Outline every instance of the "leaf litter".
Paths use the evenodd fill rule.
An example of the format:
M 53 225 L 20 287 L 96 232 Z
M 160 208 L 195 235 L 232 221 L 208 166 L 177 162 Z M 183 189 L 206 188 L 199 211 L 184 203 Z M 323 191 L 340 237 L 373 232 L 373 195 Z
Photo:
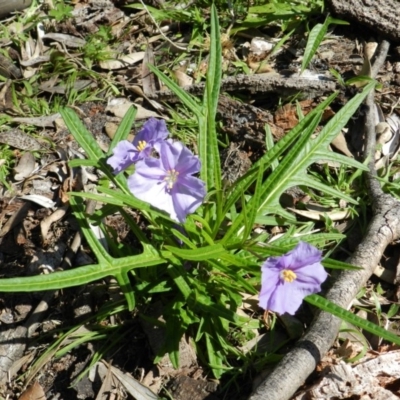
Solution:
M 54 99 L 63 104 L 69 104 L 80 113 L 86 126 L 104 150 L 108 150 L 110 139 L 105 132 L 106 124 L 118 124 L 132 103 L 138 108 L 137 121 L 154 116 L 166 118 L 171 111 L 159 93 L 164 89 L 147 68 L 147 63 L 168 64 L 179 85 L 187 87 L 202 80 L 208 64 L 206 42 L 203 56 L 195 50 L 184 53 L 185 62 L 177 67 L 175 59 L 186 47 L 189 37 L 171 23 L 162 33 L 148 18 L 148 12 L 117 6 L 113 2 L 75 1 L 71 12 L 61 19 L 29 22 L 21 28 L 14 24 L 18 16 L 12 17 L 9 23 L 10 32 L 28 34 L 28 40 L 18 39 L 18 46 L 10 47 L 10 58 L 0 58 L 0 74 L 12 80 L 3 85 L 2 102 L 3 121 L 0 143 L 12 147 L 15 157 L 14 176 L 10 176 L 10 187 L 2 188 L 0 247 L 4 276 L 48 273 L 67 263 L 78 229 L 76 222 L 68 210 L 68 191 L 89 190 L 92 181 L 101 179 L 91 167 L 70 168 L 66 162 L 82 154 L 64 127 L 57 124 L 58 114 L 51 104 Z M 88 364 L 88 357 L 94 354 L 89 342 L 53 360 L 58 348 L 54 349 L 25 376 L 26 366 L 21 360 L 32 363 L 37 352 L 43 352 L 60 325 L 66 329 L 85 314 L 71 313 L 71 308 L 86 308 L 91 315 L 106 303 L 106 297 L 121 297 L 100 283 L 84 288 L 69 289 L 48 295 L 32 293 L 28 302 L 35 308 L 46 302 L 49 307 L 32 331 L 22 325 L 11 328 L 3 322 L 0 341 L 20 341 L 13 347 L 8 344 L 0 347 L 1 394 L 12 399 L 36 396 L 64 396 L 70 398 L 100 398 L 101 394 L 114 389 L 120 398 L 126 398 L 126 392 L 137 398 L 151 398 L 155 394 L 140 383 L 140 377 L 157 392 L 169 383 L 175 398 L 204 399 L 217 389 L 200 369 L 189 340 L 181 343 L 193 357 L 176 372 L 167 359 L 152 367 L 150 353 L 155 355 L 159 352 L 154 346 L 155 324 L 136 324 L 133 329 L 134 344 L 129 340 L 121 343 L 108 360 L 114 359 L 112 367 L 104 361 L 94 364 L 106 366 L 107 371 L 100 382 L 95 379 L 77 389 L 66 389 L 65 380 L 70 383 Z M 231 182 L 243 175 L 265 150 L 265 123 L 269 124 L 275 141 L 286 134 L 322 97 L 306 94 L 310 99 L 288 102 L 279 108 L 281 93 L 251 97 L 244 92 L 242 99 L 222 95 L 218 107 L 218 116 L 229 144 L 222 160 L 224 177 Z M 225 74 L 251 73 L 256 74 L 289 71 L 289 76 L 299 73 L 305 48 L 294 38 L 289 40 L 276 51 L 272 51 L 277 41 L 250 31 L 235 43 L 227 39 L 223 49 Z M 363 59 L 358 37 L 343 28 L 344 36 L 334 36 L 322 43 L 312 66 L 324 74 L 327 68 L 335 69 L 345 77 L 362 73 Z M 290 194 L 294 211 L 307 219 L 342 221 L 348 218 L 348 212 L 337 207 L 326 207 L 325 211 L 307 211 L 308 196 L 303 192 L 301 200 Z M 395 104 L 400 92 L 396 62 L 389 62 L 383 77 L 387 88 L 378 95 L 386 113 Z M 19 308 L 24 296 L 15 295 L 2 299 L 11 321 L 25 324 L 31 318 Z M 115 231 L 119 241 L 135 243 L 123 219 L 116 217 L 107 221 Z M 344 132 L 338 147 L 344 154 L 355 156 L 360 149 L 357 140 Z M 87 264 L 91 252 L 85 243 L 74 249 L 74 266 Z M 132 317 L 124 310 L 115 320 L 108 316 L 99 324 L 127 323 Z M 6 373 L 11 367 L 9 360 L 5 362 L 5 353 L 14 361 L 13 373 L 22 379 L 7 383 Z M 35 14 L 44 18 L 49 16 L 46 7 L 37 6 Z M 390 141 L 385 141 L 381 152 L 398 140 L 398 128 Z M 338 102 L 345 102 L 351 95 L 342 88 Z M 397 123 L 395 115 L 387 120 L 391 128 Z M 30 388 L 23 389 L 30 379 L 38 379 Z M 109 382 L 116 377 L 122 385 L 117 387 Z M 88 304 L 79 304 L 78 298 L 84 298 Z M 330 119 L 334 114 L 333 108 L 325 118 Z M 166 34 L 173 45 L 164 41 Z M 37 31 L 27 30 L 36 24 Z M 15 79 L 26 79 L 23 85 Z M 162 306 L 157 315 L 162 319 Z M 139 380 L 129 375 L 128 368 Z M 391 162 L 387 157 L 382 166 Z M 34 340 L 27 345 L 27 337 Z M 397 145 L 391 154 L 397 154 Z

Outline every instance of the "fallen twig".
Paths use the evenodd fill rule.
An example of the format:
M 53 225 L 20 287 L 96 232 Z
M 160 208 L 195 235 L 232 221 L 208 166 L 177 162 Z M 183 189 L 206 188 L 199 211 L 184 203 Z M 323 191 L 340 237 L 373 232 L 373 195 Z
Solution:
M 266 74 L 246 75 L 239 74 L 239 75 L 227 77 L 221 80 L 221 92 L 230 92 L 247 91 L 251 94 L 270 93 L 277 93 L 281 96 L 288 96 L 293 95 L 299 92 L 303 93 L 307 97 L 313 98 L 318 95 L 322 95 L 327 93 L 331 93 L 337 89 L 337 83 L 333 80 L 327 79 L 310 79 L 299 77 L 294 77 L 271 73 L 264 73 Z M 164 90 L 155 93 L 153 98 L 171 101 L 179 99 L 174 92 L 168 90 Z M 205 86 L 204 82 L 194 85 L 183 87 L 182 89 L 192 94 L 201 96 L 204 94 Z
M 365 130 L 366 142 L 365 157 L 370 156 L 369 166 L 370 170 L 367 175 L 368 189 L 373 205 L 373 216 L 364 238 L 347 262 L 363 268 L 356 271 L 343 271 L 328 292 L 326 298 L 344 308 L 349 306 L 362 286 L 364 286 L 379 262 L 387 246 L 394 240 L 400 237 L 400 202 L 389 195 L 384 194 L 376 177 L 376 172 L 374 166 L 375 134 L 375 114 L 374 91 L 367 96 L 366 104 L 368 108 L 365 120 Z M 289 399 L 304 382 L 307 377 L 313 372 L 318 363 L 331 347 L 335 340 L 342 320 L 326 312 L 318 312 L 308 332 L 284 358 L 280 361 L 276 367 L 258 387 L 248 400 L 282 400 Z M 372 69 L 373 76 L 375 76 L 384 63 L 389 46 L 388 41 L 383 41 L 378 49 L 375 62 Z
M 355 21 L 382 35 L 397 42 L 400 41 L 399 21 L 400 15 L 400 9 L 396 0 L 375 0 L 371 1 L 359 0 L 328 0 L 327 2 L 334 14 L 342 18 Z

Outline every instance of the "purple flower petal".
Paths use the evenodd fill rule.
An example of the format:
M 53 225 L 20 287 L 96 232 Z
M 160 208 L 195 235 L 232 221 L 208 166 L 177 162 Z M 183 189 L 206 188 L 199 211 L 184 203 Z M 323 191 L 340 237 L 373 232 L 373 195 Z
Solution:
M 179 222 L 183 222 L 188 214 L 192 213 L 200 206 L 204 199 L 205 195 L 205 184 L 199 179 L 191 175 L 200 171 L 201 163 L 182 143 L 178 142 L 165 141 L 155 143 L 155 149 L 159 152 L 160 158 L 158 159 L 148 158 L 137 162 L 135 172 L 128 180 L 128 186 L 131 192 L 138 198 L 149 203 L 153 206 L 168 213 L 170 218 Z
M 140 142 L 144 141 L 144 142 L 153 144 L 159 141 L 161 141 L 167 138 L 169 134 L 166 124 L 164 120 L 157 119 L 152 117 L 145 122 L 141 129 L 134 138 L 133 143 L 137 148 Z
M 151 117 L 143 126 L 142 128 L 135 137 L 132 143 L 126 140 L 120 142 L 113 150 L 113 155 L 106 161 L 113 169 L 114 174 L 116 174 L 127 168 L 131 165 L 138 162 L 140 160 L 150 158 L 154 145 L 159 142 L 165 140 L 169 133 L 166 124 L 164 120 L 159 120 Z
M 280 257 L 271 257 L 266 260 L 262 267 L 262 284 L 259 299 L 259 304 L 262 308 L 282 314 L 286 312 L 293 315 L 297 310 L 306 296 L 321 291 L 321 285 L 326 279 L 328 275 L 320 262 L 322 258 L 322 253 L 313 246 L 307 243 L 300 242 L 293 250 Z
M 113 150 L 113 156 L 108 158 L 107 162 L 113 169 L 114 174 L 116 174 L 127 168 L 134 163 L 133 159 L 135 158 L 136 149 L 134 145 L 130 142 L 125 140 L 118 143 Z

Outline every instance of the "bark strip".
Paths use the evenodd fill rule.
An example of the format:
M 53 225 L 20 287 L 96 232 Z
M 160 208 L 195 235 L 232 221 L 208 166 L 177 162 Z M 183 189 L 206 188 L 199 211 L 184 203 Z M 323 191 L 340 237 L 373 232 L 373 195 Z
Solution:
M 356 22 L 365 26 L 389 39 L 399 42 L 400 40 L 400 11 L 399 2 L 396 0 L 327 0 L 327 4 L 336 16 Z

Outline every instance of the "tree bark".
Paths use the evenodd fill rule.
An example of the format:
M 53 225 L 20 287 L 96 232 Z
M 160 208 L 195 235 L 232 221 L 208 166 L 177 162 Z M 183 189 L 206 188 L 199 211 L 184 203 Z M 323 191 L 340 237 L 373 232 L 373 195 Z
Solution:
M 11 13 L 16 11 L 20 11 L 28 7 L 29 7 L 32 2 L 32 0 L 0 0 L 0 18 L 3 18 L 7 16 Z
M 400 42 L 400 4 L 398 0 L 327 0 L 328 7 L 333 11 L 334 15 L 344 19 L 354 21 L 367 27 L 373 31 L 378 33 L 387 39 L 390 39 L 397 42 Z

